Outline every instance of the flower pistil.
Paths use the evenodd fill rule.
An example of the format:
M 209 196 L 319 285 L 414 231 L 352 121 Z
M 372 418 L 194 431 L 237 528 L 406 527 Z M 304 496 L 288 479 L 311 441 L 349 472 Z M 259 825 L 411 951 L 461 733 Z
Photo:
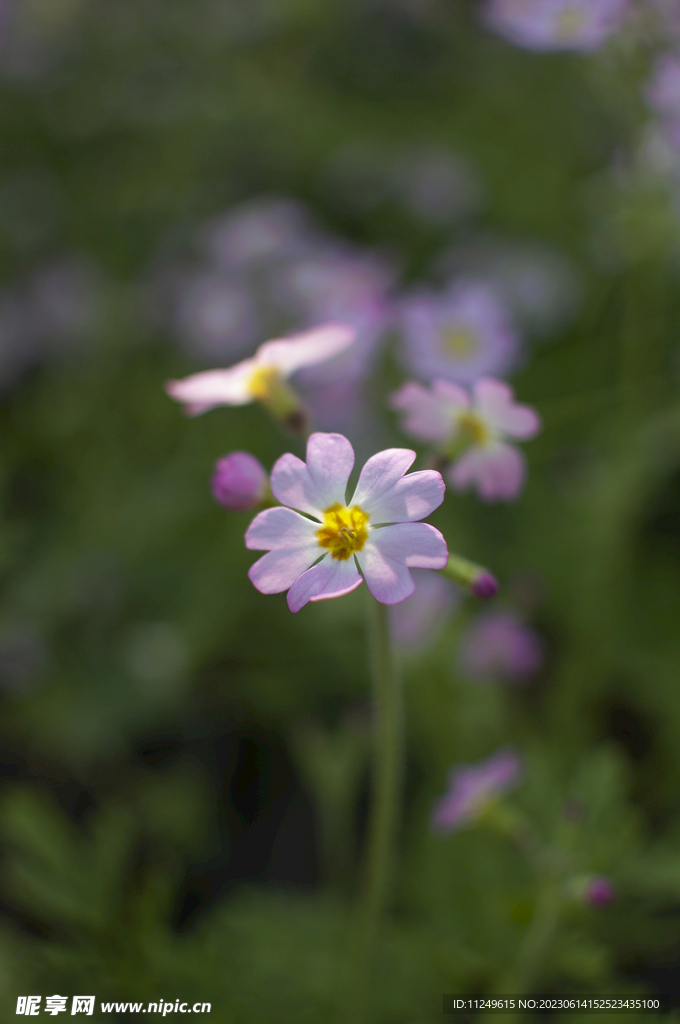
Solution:
M 323 526 L 315 532 L 320 546 L 330 550 L 332 558 L 342 561 L 346 561 L 356 552 L 362 550 L 368 537 L 366 525 L 370 516 L 358 505 L 344 507 L 337 501 L 323 512 Z

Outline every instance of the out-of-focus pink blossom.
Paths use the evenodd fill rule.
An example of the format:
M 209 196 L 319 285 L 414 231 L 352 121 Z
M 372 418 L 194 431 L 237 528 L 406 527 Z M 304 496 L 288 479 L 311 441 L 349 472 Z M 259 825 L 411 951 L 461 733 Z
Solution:
M 237 278 L 213 273 L 200 273 L 181 281 L 175 308 L 176 326 L 189 351 L 200 358 L 215 359 L 221 356 L 242 354 L 252 343 L 256 337 L 257 322 L 251 295 L 245 283 Z
M 651 80 L 646 89 L 646 97 L 653 110 L 663 116 L 680 117 L 680 57 L 676 54 L 664 54 L 656 63 Z
M 453 460 L 446 473 L 447 479 L 456 490 L 464 490 L 473 485 L 484 500 L 512 500 L 520 493 L 525 477 L 525 459 L 517 447 L 507 443 L 507 438 L 522 440 L 532 438 L 540 429 L 540 418 L 533 408 L 515 402 L 513 389 L 505 382 L 491 378 L 482 378 L 474 384 L 471 396 L 462 388 L 443 380 L 435 380 L 430 390 L 414 382 L 407 383 L 390 400 L 391 407 L 403 413 L 403 429 L 417 439 L 437 444 L 442 452 L 451 456 Z
M 298 254 L 309 245 L 310 231 L 306 210 L 302 205 L 292 200 L 272 198 L 263 198 L 239 205 L 211 222 L 203 231 L 204 245 L 221 265 L 232 269 L 240 269 Z
M 486 281 L 505 304 L 516 323 L 536 336 L 544 335 L 560 327 L 572 317 L 581 295 L 581 282 L 576 269 L 562 252 L 542 243 L 501 237 L 488 233 L 483 233 L 437 257 L 435 272 L 448 277 L 475 277 Z
M 293 311 L 303 324 L 311 326 L 324 321 L 333 320 L 348 324 L 356 330 L 356 340 L 351 350 L 332 362 L 305 372 L 302 377 L 303 384 L 329 383 L 342 378 L 363 378 L 368 371 L 391 315 L 388 293 L 393 278 L 389 269 L 377 256 L 327 249 L 307 258 L 290 261 L 278 274 L 277 288 L 281 302 Z
M 494 611 L 483 613 L 476 618 L 463 636 L 459 653 L 459 661 L 463 672 L 474 680 L 487 682 L 492 681 L 525 682 L 539 670 L 543 660 L 543 646 L 537 633 L 512 611 Z
M 586 884 L 584 896 L 587 903 L 592 906 L 597 907 L 602 907 L 607 905 L 615 899 L 616 895 L 616 887 L 610 879 L 604 876 L 593 876 Z
M 418 375 L 428 380 L 438 378 L 463 384 L 470 384 L 485 374 L 497 374 L 507 372 L 515 364 L 519 351 L 519 339 L 511 324 L 507 309 L 492 289 L 482 281 L 461 281 L 442 295 L 422 293 L 403 302 L 401 319 L 404 338 L 404 353 L 407 364 Z
M 461 592 L 458 588 L 439 573 L 434 573 L 427 570 L 415 569 L 411 571 L 415 584 L 415 591 L 409 598 L 393 607 L 391 611 L 392 634 L 397 647 L 408 650 L 423 649 L 434 639 L 448 617 L 460 601 Z
M 198 415 L 221 405 L 242 406 L 256 400 L 265 400 L 270 389 L 304 367 L 332 358 L 352 345 L 356 334 L 351 327 L 337 323 L 329 323 L 291 337 L 271 340 L 260 346 L 254 356 L 226 369 L 218 369 L 195 374 L 181 380 L 169 381 L 166 386 L 167 394 L 183 404 L 188 415 Z
M 371 430 L 372 411 L 367 400 L 365 385 L 392 317 L 389 293 L 393 275 L 384 262 L 371 254 L 361 254 L 334 247 L 326 247 L 315 255 L 289 261 L 281 266 L 276 276 L 276 291 L 279 302 L 295 316 L 297 322 L 312 325 L 329 320 L 336 320 L 353 328 L 357 336 L 351 348 L 322 364 L 303 369 L 297 376 L 297 382 L 312 420 L 317 427 L 348 433 L 356 444 L 361 444 L 361 437 Z
M 680 37 L 680 7 L 676 0 L 646 0 L 646 6 L 656 15 L 663 39 L 667 40 L 669 36 Z
M 599 49 L 610 36 L 620 29 L 631 8 L 630 0 L 487 0 L 482 7 L 483 20 L 488 27 L 502 35 L 512 43 L 529 49 L 545 51 L 562 49 L 588 51 Z
M 432 817 L 432 826 L 436 831 L 445 832 L 455 831 L 474 821 L 490 802 L 519 784 L 522 772 L 522 762 L 518 753 L 510 746 L 499 750 L 489 758 L 474 765 L 457 765 L 450 772 L 447 791 L 435 806 Z
M 269 490 L 268 474 L 262 465 L 250 452 L 236 451 L 217 460 L 211 482 L 212 494 L 218 503 L 231 510 L 245 510 L 255 508 L 263 502 Z

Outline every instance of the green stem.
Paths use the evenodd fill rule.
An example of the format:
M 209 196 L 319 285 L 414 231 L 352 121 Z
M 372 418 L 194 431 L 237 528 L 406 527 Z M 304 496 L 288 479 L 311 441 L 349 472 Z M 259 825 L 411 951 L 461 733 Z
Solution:
M 351 1024 L 361 1024 L 366 1019 L 369 982 L 375 956 L 381 920 L 388 906 L 393 879 L 402 767 L 402 727 L 401 688 L 391 643 L 389 609 L 371 597 L 369 632 L 375 727 L 372 794 L 368 836 L 367 858 L 359 908 L 352 967 L 350 1017 Z

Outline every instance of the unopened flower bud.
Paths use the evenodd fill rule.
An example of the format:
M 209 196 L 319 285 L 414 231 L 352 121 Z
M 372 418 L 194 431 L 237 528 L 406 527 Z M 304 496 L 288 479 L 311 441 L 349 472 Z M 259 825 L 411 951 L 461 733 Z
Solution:
M 584 896 L 587 903 L 592 906 L 597 907 L 605 906 L 612 902 L 616 895 L 616 889 L 611 880 L 604 876 L 593 876 L 589 880 L 585 888 Z
M 470 589 L 475 596 L 483 600 L 491 599 L 497 595 L 499 587 L 497 580 L 493 575 L 485 571 L 481 571 L 471 585 Z
M 568 899 L 580 904 L 600 908 L 606 906 L 616 898 L 616 888 L 613 882 L 605 876 L 588 874 L 580 874 L 573 877 L 566 882 L 565 893 Z
M 443 573 L 467 588 L 476 597 L 485 600 L 495 597 L 499 588 L 498 583 L 494 576 L 484 568 L 456 555 L 451 554 L 447 566 L 443 569 Z
M 217 502 L 227 509 L 240 511 L 260 507 L 266 499 L 269 489 L 268 475 L 259 461 L 248 452 L 235 451 L 217 460 L 211 483 L 212 494 Z

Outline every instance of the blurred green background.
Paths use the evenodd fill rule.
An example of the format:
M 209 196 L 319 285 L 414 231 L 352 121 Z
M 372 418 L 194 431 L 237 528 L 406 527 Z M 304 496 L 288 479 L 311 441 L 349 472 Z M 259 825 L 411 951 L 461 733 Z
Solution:
M 510 742 L 527 758 L 525 781 L 512 796 L 548 847 L 566 843 L 577 872 L 610 877 L 618 895 L 608 907 L 569 906 L 536 964 L 532 987 L 551 992 L 677 992 L 680 949 L 680 395 L 678 224 L 669 185 L 638 156 L 648 112 L 639 94 L 658 41 L 626 31 L 599 55 L 536 54 L 514 47 L 480 27 L 476 3 L 451 0 L 116 0 L 5 0 L 0 48 L 0 383 L 2 387 L 0 681 L 3 785 L 0 794 L 0 1015 L 13 1021 L 18 995 L 95 993 L 98 999 L 210 1001 L 219 1024 L 339 1020 L 346 981 L 346 933 L 368 803 L 369 686 L 365 644 L 366 589 L 289 614 L 284 597 L 264 597 L 249 584 L 243 534 L 250 516 L 217 507 L 208 488 L 214 460 L 234 448 L 252 451 L 269 467 L 284 450 L 301 450 L 256 408 L 220 409 L 190 421 L 162 391 L 165 380 L 239 359 L 282 326 L 264 315 L 240 348 L 201 347 L 171 311 L 183 281 L 206 265 L 205 227 L 246 202 L 301 202 L 319 235 L 356 254 L 370 252 L 390 268 L 389 301 L 468 259 L 522 261 L 554 274 L 557 297 L 543 326 L 522 322 L 524 357 L 512 379 L 519 397 L 540 410 L 545 430 L 527 447 L 529 484 L 517 503 L 489 505 L 450 493 L 433 519 L 454 549 L 491 568 L 501 582 L 499 606 L 520 611 L 543 639 L 544 666 L 527 685 L 474 683 L 461 671 L 455 651 L 480 606 L 465 598 L 428 645 L 403 654 L 408 741 L 400 868 L 393 913 L 385 931 L 375 978 L 373 1019 L 389 1024 L 440 1020 L 442 992 L 490 992 L 506 974 L 530 925 L 540 883 L 508 839 L 478 827 L 443 837 L 431 833 L 428 817 L 452 763 L 477 761 Z M 385 394 L 407 376 L 392 329 L 374 364 L 367 426 L 348 431 L 361 454 L 408 442 L 384 404 Z M 433 208 L 409 193 L 410 171 L 424 153 L 445 198 Z M 145 1019 L 121 1012 L 100 1019 Z

